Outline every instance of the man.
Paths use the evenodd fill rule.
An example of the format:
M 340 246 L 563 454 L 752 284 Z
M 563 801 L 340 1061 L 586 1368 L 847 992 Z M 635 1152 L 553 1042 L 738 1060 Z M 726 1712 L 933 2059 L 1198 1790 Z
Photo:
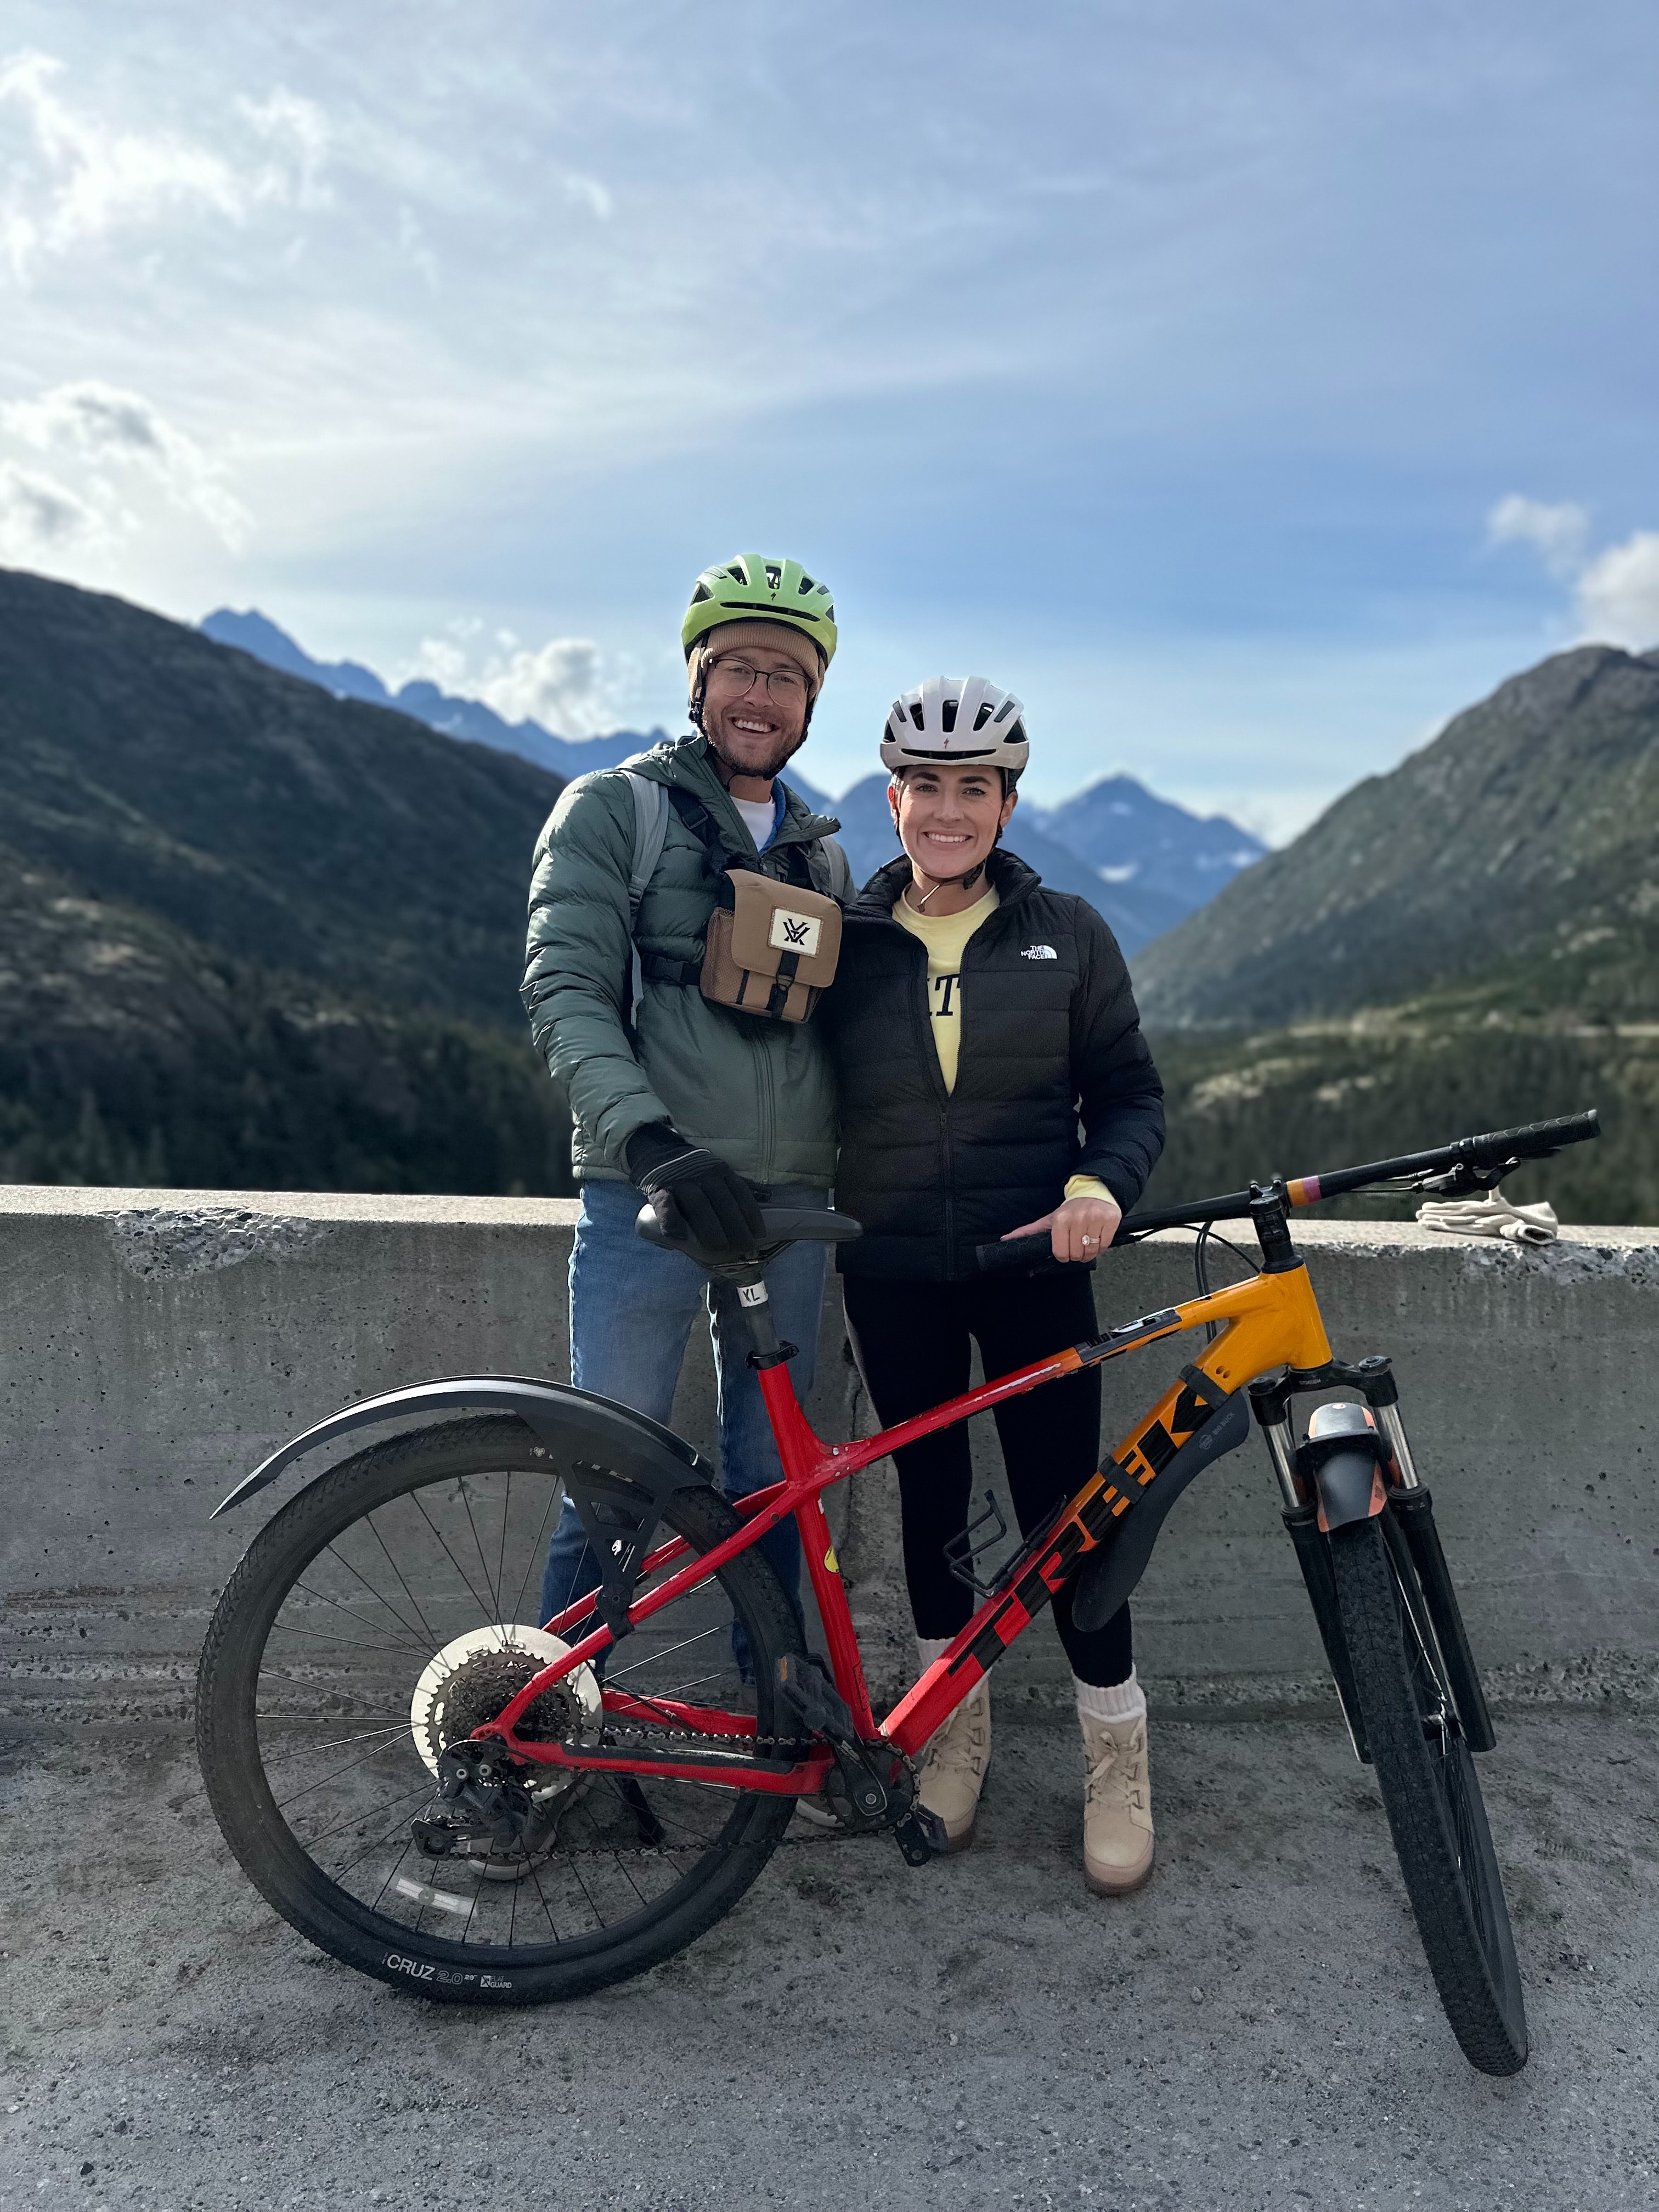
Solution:
M 682 628 L 694 735 L 661 744 L 617 769 L 578 779 L 563 793 L 537 845 L 523 995 L 535 1037 L 574 1116 L 573 1164 L 582 1203 L 569 1274 L 573 1382 L 666 1423 L 694 1315 L 706 1302 L 716 1358 L 721 1474 L 727 1495 L 741 1496 L 780 1479 L 781 1469 L 736 1306 L 690 1258 L 646 1244 L 634 1231 L 642 1193 L 669 1233 L 717 1255 L 753 1248 L 760 1204 L 823 1206 L 835 1169 L 835 1085 L 817 1025 L 743 1015 L 704 1000 L 696 981 L 726 853 L 750 857 L 773 877 L 836 894 L 851 889 L 830 819 L 812 814 L 777 778 L 804 738 L 837 637 L 830 592 L 793 562 L 744 555 L 699 577 Z M 825 1261 L 821 1243 L 793 1243 L 768 1272 L 779 1334 L 799 1346 L 793 1376 L 803 1400 L 812 1384 Z M 541 1618 L 547 1620 L 599 1580 L 580 1521 L 568 1504 L 548 1553 Z M 668 799 L 661 852 L 632 914 L 629 891 L 644 818 L 629 776 L 665 787 Z M 762 1540 L 787 1591 L 799 1590 L 799 1540 L 790 1522 Z

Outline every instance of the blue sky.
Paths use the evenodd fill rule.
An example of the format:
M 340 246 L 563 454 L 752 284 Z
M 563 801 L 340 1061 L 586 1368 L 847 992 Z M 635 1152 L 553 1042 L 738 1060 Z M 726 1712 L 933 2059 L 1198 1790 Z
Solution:
M 315 653 L 438 678 L 573 734 L 678 713 L 678 617 L 697 569 L 741 548 L 793 552 L 835 586 L 844 639 L 805 765 L 830 789 L 867 771 L 888 699 L 925 673 L 975 668 L 1025 696 L 1045 799 L 1114 769 L 1282 837 L 1360 775 L 1385 768 L 1503 676 L 1581 636 L 1659 643 L 1655 241 L 1659 225 L 1659 11 L 1628 0 L 1568 9 L 1519 0 L 1337 9 L 1296 1 L 785 9 L 752 5 L 289 4 L 281 10 L 12 0 L 0 49 L 0 556 L 195 619 L 216 604 L 258 605 Z

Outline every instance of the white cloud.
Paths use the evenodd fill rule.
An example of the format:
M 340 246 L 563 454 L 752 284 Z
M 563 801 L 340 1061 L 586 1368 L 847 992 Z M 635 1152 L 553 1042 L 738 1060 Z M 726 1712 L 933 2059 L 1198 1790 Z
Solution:
M 1659 532 L 1638 532 L 1593 557 L 1577 580 L 1576 599 L 1585 638 L 1644 652 L 1659 643 Z
M 13 164 L 0 210 L 0 240 L 15 276 L 26 280 L 37 259 L 120 231 L 144 228 L 175 210 L 203 210 L 240 223 L 260 204 L 318 204 L 322 196 L 319 179 L 327 152 L 327 125 L 321 108 L 279 88 L 263 103 L 238 100 L 235 112 L 261 144 L 252 160 L 230 160 L 210 146 L 166 130 L 146 131 L 111 128 L 100 117 L 74 108 L 55 88 L 64 65 L 52 56 L 28 49 L 0 59 L 0 105 L 21 112 L 27 144 Z
M 474 696 L 467 689 L 468 657 L 465 647 L 447 638 L 428 637 L 422 639 L 411 664 L 398 672 L 398 681 L 428 681 L 453 696 Z
M 565 179 L 564 188 L 567 198 L 574 204 L 584 206 L 599 220 L 608 220 L 613 212 L 614 202 L 609 189 L 599 180 L 586 176 L 573 174 Z
M 222 471 L 187 434 L 175 428 L 144 398 L 92 379 L 57 386 L 33 399 L 0 404 L 0 429 L 38 452 L 67 454 L 95 468 L 125 467 L 137 470 L 158 483 L 172 504 L 205 520 L 225 544 L 234 549 L 245 541 L 251 519 L 246 508 L 224 485 Z
M 592 640 L 553 639 L 537 650 L 520 650 L 485 677 L 477 693 L 509 723 L 532 718 L 557 734 L 583 738 L 616 726 L 612 684 L 607 678 L 605 658 Z
M 0 547 L 9 558 L 25 561 L 51 557 L 94 544 L 106 536 L 106 520 L 91 502 L 57 479 L 0 459 Z
M 1494 506 L 1486 519 L 1489 543 L 1526 542 L 1535 547 L 1552 574 L 1571 584 L 1581 640 L 1644 651 L 1659 642 L 1659 532 L 1637 531 L 1622 542 L 1592 554 L 1589 545 L 1589 514 L 1575 502 L 1547 503 L 1510 494 Z
M 1528 543 L 1535 546 L 1553 575 L 1571 577 L 1583 565 L 1589 519 L 1585 508 L 1573 502 L 1547 503 L 1512 493 L 1496 503 L 1487 516 L 1487 534 L 1491 544 Z
M 235 110 L 277 153 L 279 162 L 259 179 L 260 197 L 292 201 L 302 208 L 314 208 L 327 204 L 330 196 L 321 179 L 331 150 L 331 134 L 326 114 L 319 106 L 279 86 L 262 103 L 239 97 Z
M 624 703 L 637 672 L 627 656 L 605 654 L 592 640 L 558 637 L 533 650 L 520 648 L 513 632 L 497 629 L 492 640 L 496 648 L 475 672 L 471 655 L 484 629 L 477 618 L 462 618 L 447 625 L 443 635 L 424 636 L 412 660 L 398 670 L 397 682 L 425 678 L 453 696 L 482 701 L 512 725 L 530 719 L 561 736 L 578 738 L 615 730 L 627 720 Z

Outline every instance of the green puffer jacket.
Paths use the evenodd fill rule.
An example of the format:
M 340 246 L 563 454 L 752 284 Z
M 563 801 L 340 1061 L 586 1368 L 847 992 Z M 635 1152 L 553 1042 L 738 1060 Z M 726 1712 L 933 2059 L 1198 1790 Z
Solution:
M 816 1020 L 797 1024 L 748 1017 L 708 1002 L 696 987 L 647 980 L 635 1036 L 625 1019 L 632 962 L 628 890 L 634 855 L 635 811 L 632 789 L 618 770 L 578 778 L 562 793 L 536 846 L 523 996 L 536 1043 L 570 1104 L 574 1176 L 628 1180 L 622 1147 L 638 1127 L 663 1120 L 758 1184 L 797 1181 L 829 1188 L 836 1159 L 834 1079 Z M 671 808 L 661 857 L 641 901 L 636 930 L 639 951 L 681 961 L 700 960 L 719 883 L 712 856 Z M 717 822 L 734 854 L 755 851 L 747 830 L 708 762 L 706 740 L 698 736 L 665 742 L 627 763 L 630 772 L 690 791 Z M 785 817 L 760 866 L 781 878 L 785 848 L 806 844 L 817 887 L 830 888 L 821 840 L 839 827 L 787 792 Z

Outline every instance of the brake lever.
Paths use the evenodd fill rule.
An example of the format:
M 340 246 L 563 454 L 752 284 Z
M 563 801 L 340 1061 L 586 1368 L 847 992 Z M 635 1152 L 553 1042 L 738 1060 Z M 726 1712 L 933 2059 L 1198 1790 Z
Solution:
M 1413 1182 L 1411 1188 L 1417 1191 L 1432 1193 L 1443 1197 L 1455 1198 L 1497 1189 L 1504 1179 L 1523 1164 L 1519 1158 L 1511 1158 L 1493 1169 L 1481 1170 L 1463 1161 L 1441 1174 L 1425 1176 Z M 1555 1157 L 1554 1152 L 1534 1156 L 1540 1158 Z

